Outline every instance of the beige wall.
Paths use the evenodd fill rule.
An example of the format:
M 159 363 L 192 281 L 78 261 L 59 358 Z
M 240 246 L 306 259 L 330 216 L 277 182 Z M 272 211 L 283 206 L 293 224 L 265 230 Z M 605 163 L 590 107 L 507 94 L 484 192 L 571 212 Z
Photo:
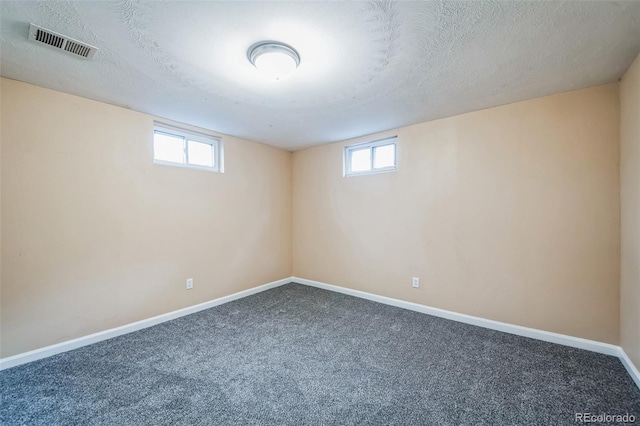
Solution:
M 620 85 L 621 141 L 621 237 L 622 248 L 621 255 L 621 314 L 620 318 L 621 326 L 621 345 L 636 367 L 640 370 L 640 54 L 624 76 Z
M 307 278 L 477 316 L 617 344 L 621 317 L 623 347 L 638 365 L 640 215 L 638 114 L 639 60 L 623 79 L 620 100 L 616 83 L 485 110 L 294 153 L 289 152 L 225 135 L 225 173 L 220 174 L 152 164 L 152 116 L 6 79 L 1 79 L 0 188 L 1 229 L 0 296 L 1 357 L 12 355 L 195 304 L 292 275 Z M 398 133 L 399 167 L 398 172 L 342 178 L 342 152 L 344 145 Z M 623 239 L 623 286 L 619 295 L 620 235 L 620 123 L 622 127 Z M 184 290 L 185 278 L 195 278 L 195 290 Z M 411 276 L 421 277 L 421 289 L 411 288 Z
M 619 113 L 618 84 L 611 84 L 489 109 L 398 129 L 398 172 L 343 178 L 343 147 L 349 143 L 375 139 L 396 131 L 293 153 L 294 226 L 293 231 L 294 275 L 301 277 L 490 319 L 617 344 L 619 339 L 619 264 L 620 260 L 619 159 Z M 412 289 L 411 276 L 421 277 L 421 289 Z
M 1 357 L 5 357 L 203 302 L 291 275 L 291 153 L 233 137 L 224 137 L 225 165 L 224 174 L 157 165 L 152 162 L 152 116 L 10 80 L 1 79 L 2 154 L 1 165 L 1 251 Z M 194 278 L 194 290 L 185 290 L 185 278 Z

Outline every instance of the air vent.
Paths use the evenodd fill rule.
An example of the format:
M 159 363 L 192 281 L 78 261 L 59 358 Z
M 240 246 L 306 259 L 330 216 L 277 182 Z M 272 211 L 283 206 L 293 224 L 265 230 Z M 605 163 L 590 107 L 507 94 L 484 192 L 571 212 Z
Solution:
M 32 24 L 30 24 L 29 31 L 29 40 L 47 45 L 56 49 L 66 52 L 75 56 L 87 59 L 92 59 L 98 49 L 97 48 L 57 33 Z

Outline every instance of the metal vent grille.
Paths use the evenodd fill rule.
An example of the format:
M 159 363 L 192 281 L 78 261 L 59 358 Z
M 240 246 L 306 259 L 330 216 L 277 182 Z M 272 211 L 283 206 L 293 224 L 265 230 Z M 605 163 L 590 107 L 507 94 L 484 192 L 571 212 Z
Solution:
M 54 48 L 68 53 L 77 56 L 88 59 L 92 59 L 98 49 L 97 48 L 54 32 L 32 24 L 30 24 L 29 31 L 29 40 L 47 45 Z
M 41 30 L 37 28 L 35 40 L 44 43 L 57 48 L 61 48 L 64 41 L 64 39 L 55 35 Z
M 66 45 L 64 49 L 68 52 L 76 54 L 82 56 L 86 58 L 91 50 L 90 47 L 83 45 L 79 44 L 69 40 Z

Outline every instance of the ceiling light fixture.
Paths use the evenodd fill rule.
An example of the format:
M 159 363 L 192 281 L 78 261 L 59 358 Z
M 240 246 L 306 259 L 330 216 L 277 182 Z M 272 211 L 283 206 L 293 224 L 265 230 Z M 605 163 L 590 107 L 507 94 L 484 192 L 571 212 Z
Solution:
M 265 78 L 274 81 L 280 81 L 284 80 L 290 76 L 300 64 L 300 57 L 296 50 L 290 46 L 280 42 L 272 41 L 263 41 L 255 44 L 250 47 L 247 52 L 247 57 L 257 70 L 261 72 Z

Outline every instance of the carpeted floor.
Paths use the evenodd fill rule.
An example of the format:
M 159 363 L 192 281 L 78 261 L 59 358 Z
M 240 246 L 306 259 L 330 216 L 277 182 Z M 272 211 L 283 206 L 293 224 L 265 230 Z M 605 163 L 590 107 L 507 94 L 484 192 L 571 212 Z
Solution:
M 524 425 L 575 424 L 575 413 L 633 414 L 640 423 L 640 392 L 617 358 L 484 329 L 297 284 L 290 284 L 134 333 L 0 372 L 0 425 L 464 425 Z

